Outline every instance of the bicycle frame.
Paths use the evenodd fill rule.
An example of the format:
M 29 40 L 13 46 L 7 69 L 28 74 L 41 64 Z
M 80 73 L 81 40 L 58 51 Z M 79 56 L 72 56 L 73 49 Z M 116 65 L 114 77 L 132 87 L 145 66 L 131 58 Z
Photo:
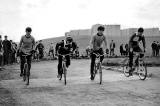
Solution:
M 23 78 L 24 82 L 26 79 L 26 75 L 27 77 L 27 81 L 26 85 L 29 85 L 29 72 L 27 60 L 27 56 L 29 56 L 27 53 L 26 55 L 22 55 L 24 58 L 25 56 L 24 70 L 23 68 L 24 72 Z M 25 69 L 26 68 L 28 69 Z M 27 71 L 27 72 L 26 73 L 26 71 Z
M 66 71 L 67 73 L 66 64 L 66 60 L 65 56 L 69 55 L 71 54 L 67 54 L 63 55 L 59 54 L 57 55 L 62 56 L 62 67 L 64 75 L 64 80 L 65 86 L 67 82 L 66 81 Z M 62 77 L 63 76 L 61 76 L 60 81 Z
M 93 53 L 96 57 L 95 63 L 95 67 L 94 72 L 95 70 L 94 74 L 94 78 L 95 78 L 95 74 L 96 76 L 98 70 L 99 70 L 100 80 L 100 85 L 102 82 L 102 71 L 100 57 L 105 55 L 101 55 L 99 54 Z
M 103 55 L 98 54 L 96 53 L 92 53 L 96 56 L 95 65 L 97 63 L 101 63 L 100 58 L 101 56 L 105 56 Z

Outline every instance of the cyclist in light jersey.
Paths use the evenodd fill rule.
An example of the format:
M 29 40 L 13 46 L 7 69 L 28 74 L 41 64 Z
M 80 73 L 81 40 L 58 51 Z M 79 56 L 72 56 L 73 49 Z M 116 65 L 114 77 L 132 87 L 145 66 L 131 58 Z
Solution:
M 23 37 L 22 35 L 19 46 L 20 58 L 21 62 L 20 67 L 21 71 L 20 76 L 23 76 L 23 70 L 25 61 L 25 57 L 23 55 L 27 54 L 28 55 L 27 58 L 27 62 L 29 67 L 29 71 L 30 73 L 31 66 L 32 54 L 34 50 L 35 43 L 35 39 L 34 38 L 31 34 L 32 30 L 30 27 L 27 27 L 26 29 L 26 33 Z
M 107 48 L 107 43 L 106 38 L 103 33 L 105 29 L 103 26 L 99 26 L 97 30 L 98 30 L 98 33 L 92 37 L 90 44 L 92 49 L 91 56 L 91 63 L 90 72 L 91 76 L 90 79 L 93 80 L 94 80 L 93 73 L 95 61 L 96 57 L 95 54 L 92 53 L 99 53 L 101 55 L 105 54 L 103 53 L 102 44 L 104 41 L 105 45 L 105 51 Z M 101 56 L 100 59 L 101 63 L 103 61 L 104 57 L 105 56 Z

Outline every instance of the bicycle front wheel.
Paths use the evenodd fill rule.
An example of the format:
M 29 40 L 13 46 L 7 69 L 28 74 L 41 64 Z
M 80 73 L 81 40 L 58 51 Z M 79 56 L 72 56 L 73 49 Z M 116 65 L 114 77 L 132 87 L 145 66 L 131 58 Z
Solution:
M 138 71 L 138 75 L 141 80 L 145 80 L 147 76 L 147 67 L 144 61 L 143 61 L 141 62 L 140 62 Z
M 27 69 L 27 64 L 24 64 L 23 75 L 23 81 L 26 81 L 26 77 Z
M 97 72 L 97 64 L 95 62 L 94 66 L 93 75 L 93 80 L 96 76 Z
M 128 64 L 124 64 L 123 67 L 123 72 L 126 77 L 127 77 L 131 76 L 129 74 L 129 64 L 127 63 Z
M 29 85 L 29 75 L 30 77 L 29 73 L 30 75 L 29 71 L 28 64 L 26 64 L 26 78 L 27 80 L 26 85 Z
M 67 71 L 66 66 L 67 65 L 63 64 L 63 69 L 64 73 L 63 71 L 64 75 L 64 84 L 66 85 L 67 84 L 66 77 Z
M 99 72 L 100 80 L 100 84 L 102 84 L 102 67 L 100 62 L 99 65 Z

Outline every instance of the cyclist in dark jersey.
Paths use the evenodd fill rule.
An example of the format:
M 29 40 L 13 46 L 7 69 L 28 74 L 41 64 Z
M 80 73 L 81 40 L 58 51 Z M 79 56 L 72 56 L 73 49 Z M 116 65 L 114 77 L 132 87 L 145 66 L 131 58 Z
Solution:
M 72 53 L 76 50 L 77 46 L 77 44 L 75 43 L 70 35 L 69 36 L 67 32 L 65 35 L 66 36 L 66 40 L 62 40 L 62 41 L 56 44 L 56 48 L 55 49 L 56 55 L 59 54 L 63 55 Z M 59 55 L 58 58 L 58 76 L 56 77 L 61 78 L 62 72 L 61 70 L 62 66 L 62 56 Z M 65 56 L 66 60 L 66 67 L 69 67 L 70 63 L 70 55 L 67 55 Z
M 144 30 L 143 28 L 139 28 L 138 31 L 138 33 L 134 33 L 131 37 L 129 41 L 129 74 L 132 75 L 131 71 L 132 72 L 133 61 L 133 57 L 134 53 L 132 52 L 145 52 L 146 46 L 145 38 L 143 34 Z M 141 48 L 140 47 L 140 43 L 141 41 L 143 45 L 143 49 Z M 138 59 L 136 59 L 135 61 L 136 65 L 138 63 Z M 141 54 L 140 57 L 141 59 L 143 56 L 143 54 Z
M 107 48 L 107 43 L 106 38 L 103 33 L 105 28 L 103 26 L 99 26 L 97 30 L 98 30 L 98 33 L 92 37 L 90 44 L 91 48 L 92 48 L 91 55 L 91 65 L 90 72 L 91 76 L 90 79 L 93 80 L 94 80 L 93 73 L 95 61 L 96 57 L 95 54 L 92 53 L 99 53 L 101 55 L 105 54 L 104 53 L 102 48 L 102 44 L 104 41 L 105 45 L 105 51 Z M 100 59 L 101 63 L 103 60 L 104 56 L 101 56 Z

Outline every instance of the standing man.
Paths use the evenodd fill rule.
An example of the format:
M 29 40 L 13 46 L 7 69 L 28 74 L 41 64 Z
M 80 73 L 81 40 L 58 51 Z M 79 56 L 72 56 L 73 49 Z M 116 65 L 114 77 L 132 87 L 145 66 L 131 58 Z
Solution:
M 38 46 L 37 44 L 36 51 L 38 48 L 39 55 L 39 59 L 42 59 L 44 55 L 43 51 L 44 53 L 44 45 L 42 44 L 42 40 L 40 40 Z
M 4 54 L 4 65 L 8 65 L 10 61 L 10 57 L 11 49 L 11 43 L 7 38 L 7 36 L 5 36 L 5 40 L 2 42 L 3 46 Z
M 53 43 L 51 43 L 50 46 L 49 50 L 49 54 L 50 58 L 53 58 L 54 60 L 54 50 Z
M 87 46 L 86 50 L 86 54 L 88 58 L 90 54 L 90 46 Z
M 110 56 L 114 56 L 114 52 L 115 44 L 113 41 L 113 39 L 110 44 Z
M 20 58 L 21 62 L 20 67 L 21 71 L 20 76 L 23 76 L 23 71 L 25 62 L 25 58 L 23 55 L 27 54 L 29 56 L 26 57 L 27 59 L 27 61 L 29 69 L 29 73 L 30 75 L 31 64 L 32 56 L 35 45 L 35 40 L 33 36 L 31 35 L 32 29 L 29 27 L 27 27 L 26 30 L 26 34 L 21 37 L 20 44 L 19 43 Z
M 152 56 L 156 56 L 156 41 L 155 41 L 151 44 L 152 50 Z
M 75 51 L 75 57 L 78 58 L 79 56 L 79 47 L 77 47 Z
M 91 57 L 90 73 L 91 75 L 90 79 L 93 80 L 94 80 L 93 73 L 95 63 L 96 55 L 92 53 L 100 53 L 98 54 L 103 55 L 104 54 L 102 46 L 103 41 L 105 44 L 105 51 L 107 48 L 107 43 L 106 38 L 103 33 L 105 29 L 103 26 L 99 26 L 97 30 L 98 30 L 98 33 L 92 37 L 90 44 L 91 48 L 92 48 Z M 101 56 L 100 59 L 101 63 L 103 61 L 104 57 L 105 56 Z
M 2 42 L 2 38 L 0 34 L 0 68 L 3 64 L 3 49 Z
M 124 54 L 123 45 L 122 43 L 120 46 L 120 53 L 122 57 Z
M 125 51 L 126 49 L 125 53 L 126 51 L 125 55 L 128 56 L 129 49 L 129 45 L 127 44 L 125 44 Z
M 156 52 L 156 56 L 159 56 L 159 46 L 160 44 L 157 40 L 157 45 Z

